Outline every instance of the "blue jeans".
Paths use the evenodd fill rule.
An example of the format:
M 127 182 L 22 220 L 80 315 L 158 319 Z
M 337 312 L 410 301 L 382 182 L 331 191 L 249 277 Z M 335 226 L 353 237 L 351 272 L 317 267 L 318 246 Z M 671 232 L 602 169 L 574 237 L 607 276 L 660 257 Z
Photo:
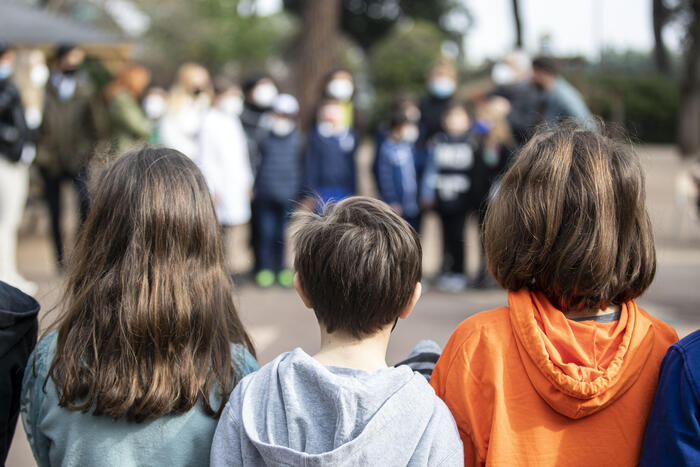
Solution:
M 254 220 L 257 238 L 255 242 L 255 253 L 257 270 L 271 270 L 277 272 L 282 271 L 285 267 L 285 228 L 289 217 L 293 209 L 294 205 L 292 201 L 283 202 L 272 200 L 258 199 L 253 201 L 255 213 Z

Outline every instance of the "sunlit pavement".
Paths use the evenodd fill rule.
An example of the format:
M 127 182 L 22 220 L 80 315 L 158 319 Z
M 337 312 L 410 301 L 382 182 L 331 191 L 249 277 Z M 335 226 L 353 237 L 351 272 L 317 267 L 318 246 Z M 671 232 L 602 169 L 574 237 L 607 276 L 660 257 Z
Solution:
M 655 283 L 639 301 L 642 307 L 670 324 L 683 336 L 700 327 L 700 225 L 678 209 L 675 190 L 677 176 L 684 166 L 669 147 L 645 146 L 639 150 L 647 172 L 648 204 L 656 232 L 659 264 Z M 244 282 L 236 290 L 240 314 L 255 343 L 260 363 L 266 363 L 280 353 L 300 346 L 310 353 L 317 350 L 319 342 L 318 329 L 312 312 L 304 307 L 293 291 L 279 288 L 261 290 Z M 388 363 L 394 363 L 403 358 L 419 339 L 433 339 L 443 346 L 456 325 L 472 314 L 506 304 L 506 293 L 500 290 L 474 291 L 452 294 L 438 292 L 429 286 L 412 315 L 397 325 L 388 353 Z M 42 305 L 42 327 L 48 325 L 55 314 L 49 311 L 58 301 L 61 279 L 52 264 L 52 252 L 45 226 L 40 226 L 39 233 L 25 235 L 20 242 L 19 260 L 22 272 L 39 285 L 38 299 Z M 427 276 L 433 275 L 439 264 L 439 229 L 434 217 L 428 217 L 424 224 L 424 268 Z M 7 463 L 9 467 L 35 465 L 20 421 Z M 368 181 L 370 151 L 365 150 L 360 158 L 361 190 L 371 192 L 371 185 Z M 233 262 L 236 267 L 244 267 L 250 256 L 240 252 Z M 467 238 L 473 245 L 474 231 Z M 238 251 L 246 242 L 239 241 Z M 27 215 L 39 215 L 34 211 Z

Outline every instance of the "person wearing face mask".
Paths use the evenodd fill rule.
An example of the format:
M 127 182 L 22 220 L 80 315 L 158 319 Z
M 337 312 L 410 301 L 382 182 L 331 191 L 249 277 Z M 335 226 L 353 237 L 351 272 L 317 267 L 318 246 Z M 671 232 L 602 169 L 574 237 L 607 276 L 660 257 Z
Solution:
M 0 43 L 0 279 L 31 294 L 36 293 L 36 285 L 23 278 L 17 270 L 16 257 L 17 233 L 26 202 L 29 182 L 28 160 L 27 147 L 31 146 L 31 133 L 26 123 L 23 104 L 18 90 L 12 81 L 15 55 L 9 45 Z
M 258 236 L 256 240 L 255 249 L 257 270 L 255 278 L 258 285 L 264 288 L 273 285 L 275 281 L 281 286 L 289 288 L 293 286 L 293 273 L 285 265 L 285 231 L 287 222 L 299 197 L 302 176 L 301 155 L 302 142 L 298 124 L 299 105 L 296 98 L 288 94 L 279 94 L 273 104 L 269 127 L 260 141 L 260 163 L 257 168 L 254 189 L 255 230 Z
M 151 131 L 148 137 L 148 143 L 156 145 L 161 143 L 161 139 L 159 130 L 160 122 L 167 108 L 168 94 L 166 90 L 157 86 L 151 86 L 145 93 L 141 103 L 142 109 L 144 114 L 151 124 Z
M 435 63 L 429 71 L 427 85 L 428 89 L 428 93 L 420 102 L 420 110 L 421 114 L 420 127 L 421 132 L 419 144 L 424 148 L 433 136 L 442 130 L 442 116 L 447 105 L 456 92 L 457 84 L 457 73 L 453 63 L 445 59 L 441 59 Z
M 208 71 L 199 64 L 191 63 L 185 63 L 178 70 L 176 80 L 170 91 L 170 95 L 166 111 L 160 122 L 159 131 L 161 139 L 163 145 L 179 151 L 196 161 L 198 157 L 198 140 L 201 123 L 205 114 L 210 107 L 213 93 L 212 85 Z
M 404 111 L 397 111 L 390 117 L 390 132 L 379 149 L 377 164 L 378 187 L 381 198 L 388 204 L 412 226 L 417 232 L 419 229 L 418 180 L 416 175 L 415 158 L 415 144 L 418 139 L 419 131 L 417 124 L 409 119 Z
M 573 119 L 583 126 L 589 129 L 595 129 L 594 119 L 583 98 L 579 92 L 561 76 L 557 62 L 550 57 L 537 57 L 532 62 L 533 72 L 532 79 L 535 85 L 544 93 L 543 106 L 543 120 L 549 125 L 556 125 L 567 119 Z
M 356 190 L 356 174 L 355 155 L 357 147 L 357 139 L 355 131 L 347 125 L 347 121 L 342 103 L 334 99 L 323 99 L 317 113 L 316 123 L 310 131 L 306 155 L 304 192 L 306 196 L 305 205 L 315 210 L 317 202 L 339 201 L 354 194 Z
M 242 104 L 240 87 L 233 86 L 226 82 L 222 83 L 216 82 L 216 96 L 212 106 L 204 116 L 199 135 L 199 144 L 197 164 L 202 171 L 212 196 L 218 220 L 223 232 L 225 259 L 231 259 L 228 247 L 243 235 L 243 227 L 251 220 L 251 192 L 253 185 L 253 174 L 248 153 L 248 148 L 244 131 L 240 122 L 239 115 Z
M 467 288 L 468 281 L 465 272 L 465 249 L 464 234 L 467 217 L 474 213 L 478 213 L 488 190 L 487 167 L 485 156 L 483 135 L 476 125 L 472 126 L 468 112 L 462 103 L 454 101 L 447 106 L 443 120 L 444 131 L 436 134 L 430 142 L 429 157 L 421 194 L 421 201 L 425 204 L 433 206 L 441 219 L 443 252 L 442 270 L 437 285 L 440 290 L 454 292 Z
M 327 76 L 324 94 L 326 98 L 337 100 L 344 109 L 345 125 L 349 128 L 353 128 L 355 123 L 354 118 L 353 96 L 355 91 L 354 82 L 352 75 L 349 71 L 342 69 L 336 69 Z
M 57 48 L 51 62 L 51 71 L 45 92 L 42 124 L 39 129 L 39 141 L 37 147 L 36 163 L 40 170 L 44 183 L 44 193 L 49 209 L 57 263 L 63 265 L 63 236 L 61 226 L 62 203 L 60 193 L 63 182 L 71 182 L 77 190 L 79 202 L 81 223 L 86 219 L 89 202 L 87 187 L 87 165 L 102 134 L 99 118 L 105 114 L 104 106 L 93 85 L 81 68 L 85 58 L 85 51 L 72 44 L 63 44 Z
M 139 103 L 150 81 L 150 72 L 143 66 L 132 64 L 127 64 L 119 72 L 116 78 L 106 87 L 104 92 L 108 105 L 108 111 L 112 130 L 111 155 L 116 156 L 145 143 L 152 131 L 153 125 L 147 117 Z
M 278 94 L 277 86 L 269 75 L 256 73 L 247 77 L 243 82 L 242 88 L 243 94 L 243 107 L 240 115 L 240 119 L 246 134 L 252 166 L 256 168 L 259 163 L 259 157 L 258 144 L 260 139 L 265 133 L 268 121 L 269 112 Z

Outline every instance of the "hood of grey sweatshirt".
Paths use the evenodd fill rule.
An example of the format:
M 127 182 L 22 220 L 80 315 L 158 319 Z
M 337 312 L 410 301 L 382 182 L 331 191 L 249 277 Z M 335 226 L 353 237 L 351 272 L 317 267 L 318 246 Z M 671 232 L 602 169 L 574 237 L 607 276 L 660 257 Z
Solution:
M 322 365 L 299 348 L 282 355 L 241 381 L 232 394 L 219 422 L 212 446 L 212 465 L 280 465 L 303 466 L 384 465 L 463 465 L 463 449 L 454 420 L 445 404 L 439 399 L 424 378 L 406 366 L 369 371 Z

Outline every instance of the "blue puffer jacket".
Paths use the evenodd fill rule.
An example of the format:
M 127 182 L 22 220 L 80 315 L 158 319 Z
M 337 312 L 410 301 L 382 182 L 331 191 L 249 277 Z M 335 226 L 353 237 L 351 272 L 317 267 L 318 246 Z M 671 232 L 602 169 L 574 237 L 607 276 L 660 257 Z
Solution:
M 256 199 L 261 199 L 272 201 L 284 202 L 298 199 L 301 188 L 302 178 L 302 169 L 300 157 L 301 153 L 301 140 L 300 133 L 297 128 L 287 136 L 281 137 L 270 132 L 266 133 L 259 143 L 260 157 L 260 163 L 256 172 L 256 178 L 254 188 L 254 195 Z
M 641 466 L 700 466 L 700 330 L 691 334 L 670 347 L 661 365 L 658 387 L 651 415 L 648 424 L 641 457 Z
M 353 130 L 340 135 L 326 136 L 321 135 L 316 127 L 310 131 L 306 161 L 306 174 L 305 190 L 308 194 L 321 196 L 325 200 L 325 193 L 332 193 L 336 196 L 341 197 L 349 196 L 355 193 L 356 187 L 356 179 L 355 156 L 357 145 L 356 137 Z

